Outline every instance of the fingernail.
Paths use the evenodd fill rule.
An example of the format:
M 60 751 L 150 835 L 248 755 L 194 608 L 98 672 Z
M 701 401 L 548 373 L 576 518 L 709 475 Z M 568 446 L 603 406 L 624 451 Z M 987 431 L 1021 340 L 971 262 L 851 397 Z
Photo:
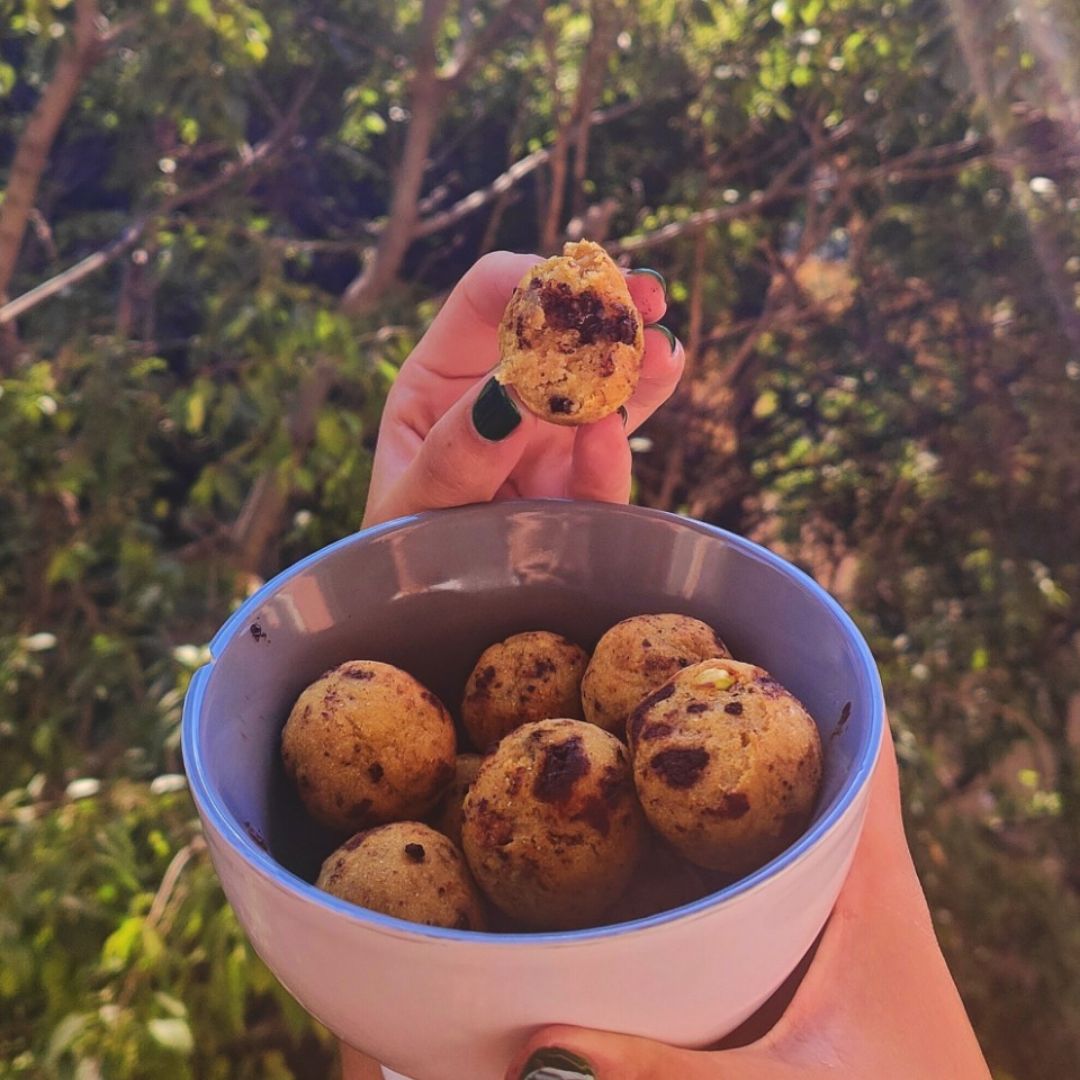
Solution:
M 527 1061 L 522 1071 L 520 1080 L 595 1080 L 595 1074 L 588 1062 L 577 1055 L 557 1047 L 539 1049 Z
M 624 406 L 620 406 L 617 411 L 621 419 L 624 429 L 628 423 L 628 409 Z
M 672 356 L 676 352 L 677 344 L 677 338 L 671 330 L 662 324 L 656 323 L 647 328 L 659 331 L 664 335 L 668 342 Z
M 662 274 L 657 270 L 650 268 L 636 268 L 629 271 L 629 276 L 647 275 L 656 279 L 659 283 L 666 296 L 666 282 Z
M 500 441 L 508 436 L 521 422 L 520 413 L 507 391 L 493 376 L 484 386 L 473 406 L 472 417 L 474 427 L 481 436 L 489 441 Z

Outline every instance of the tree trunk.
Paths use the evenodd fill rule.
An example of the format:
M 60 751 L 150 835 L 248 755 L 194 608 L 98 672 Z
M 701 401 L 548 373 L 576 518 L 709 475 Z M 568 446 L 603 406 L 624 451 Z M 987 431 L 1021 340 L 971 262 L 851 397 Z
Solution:
M 18 140 L 8 179 L 4 200 L 0 207 L 0 304 L 4 301 L 16 267 L 26 229 L 52 145 L 86 75 L 103 55 L 105 40 L 98 26 L 101 19 L 97 0 L 77 0 L 72 42 L 63 49 L 52 78 L 47 85 Z
M 351 315 L 361 315 L 371 311 L 394 280 L 410 244 L 418 218 L 418 204 L 425 173 L 425 167 L 437 121 L 444 108 L 447 92 L 437 73 L 435 39 L 448 6 L 448 0 L 427 0 L 421 22 L 421 38 L 415 58 L 416 70 L 410 88 L 410 118 L 402 159 L 394 181 L 394 192 L 386 225 L 374 250 L 369 252 L 361 275 L 348 286 L 341 302 L 342 310 Z

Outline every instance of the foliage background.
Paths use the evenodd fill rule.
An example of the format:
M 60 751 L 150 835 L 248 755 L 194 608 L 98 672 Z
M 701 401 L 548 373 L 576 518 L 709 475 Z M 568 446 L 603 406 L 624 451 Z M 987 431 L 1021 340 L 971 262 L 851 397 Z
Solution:
M 670 324 L 688 346 L 688 374 L 676 397 L 635 440 L 635 499 L 754 535 L 808 568 L 854 612 L 881 662 L 902 763 L 909 830 L 941 939 L 997 1078 L 1067 1077 L 1080 1059 L 1080 189 L 1079 15 L 1065 0 L 593 0 L 540 4 L 506 1 L 0 0 L 0 302 L 0 518 L 0 1077 L 302 1077 L 326 1075 L 334 1049 L 252 955 L 217 887 L 182 780 L 176 735 L 183 692 L 212 632 L 259 580 L 359 524 L 383 395 L 448 288 L 482 252 L 498 246 L 550 252 L 567 236 L 593 235 L 626 261 L 660 268 L 669 282 Z

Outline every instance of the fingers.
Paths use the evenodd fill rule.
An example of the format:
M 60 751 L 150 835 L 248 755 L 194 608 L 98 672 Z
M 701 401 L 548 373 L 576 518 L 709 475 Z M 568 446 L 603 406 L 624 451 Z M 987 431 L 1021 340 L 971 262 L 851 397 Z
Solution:
M 617 503 L 628 503 L 631 486 L 631 455 L 622 419 L 617 413 L 595 423 L 578 428 L 574 439 L 573 452 L 567 493 L 572 499 Z
M 537 1031 L 513 1061 L 505 1075 L 505 1080 L 613 1080 L 720 1080 L 728 1076 L 742 1080 L 783 1080 L 792 1074 L 775 1067 L 768 1056 L 749 1050 L 738 1050 L 717 1054 L 675 1048 L 641 1038 L 562 1026 L 552 1026 Z
M 638 268 L 627 271 L 627 285 L 633 300 L 639 310 L 646 325 L 658 322 L 666 313 L 666 284 L 662 275 L 651 268 Z
M 681 342 L 664 327 L 646 327 L 644 352 L 641 375 L 633 396 L 627 404 L 628 419 L 627 431 L 632 432 L 654 413 L 673 393 L 682 375 L 685 363 L 685 352 Z
M 493 368 L 499 360 L 496 330 L 514 289 L 529 267 L 540 261 L 540 256 L 498 251 L 485 255 L 474 264 L 455 287 L 403 368 L 403 373 L 410 366 L 421 368 L 429 373 L 446 378 L 476 379 Z
M 446 508 L 491 500 L 504 484 L 524 452 L 537 421 L 517 406 L 505 389 L 489 378 L 460 398 L 430 429 L 415 455 L 397 479 L 369 510 L 365 520 L 368 525 L 428 509 Z

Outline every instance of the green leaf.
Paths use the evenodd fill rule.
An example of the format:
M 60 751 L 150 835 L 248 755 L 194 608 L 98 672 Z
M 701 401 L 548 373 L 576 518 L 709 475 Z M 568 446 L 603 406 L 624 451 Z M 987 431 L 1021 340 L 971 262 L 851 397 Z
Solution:
M 108 936 L 102 948 L 102 959 L 106 967 L 114 970 L 123 967 L 128 963 L 143 935 L 144 918 L 136 916 L 125 918 L 113 933 Z
M 779 406 L 779 398 L 775 391 L 769 390 L 765 390 L 756 400 L 752 408 L 752 414 L 755 419 L 765 419 L 775 414 Z
M 148 1023 L 147 1029 L 152 1038 L 162 1047 L 185 1056 L 190 1055 L 195 1047 L 190 1027 L 185 1019 L 177 1017 L 151 1019 Z
M 87 1026 L 91 1018 L 89 1013 L 70 1013 L 61 1020 L 54 1029 L 50 1037 L 46 1053 L 46 1060 L 52 1065 L 56 1065 Z
M 203 429 L 206 417 L 206 401 L 202 391 L 196 390 L 188 397 L 185 418 L 185 426 L 188 433 L 199 434 Z
M 187 1009 L 183 1002 L 171 995 L 163 991 L 157 991 L 154 996 L 155 1000 L 169 1016 L 176 1018 L 183 1018 L 187 1016 Z

